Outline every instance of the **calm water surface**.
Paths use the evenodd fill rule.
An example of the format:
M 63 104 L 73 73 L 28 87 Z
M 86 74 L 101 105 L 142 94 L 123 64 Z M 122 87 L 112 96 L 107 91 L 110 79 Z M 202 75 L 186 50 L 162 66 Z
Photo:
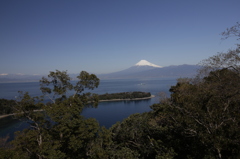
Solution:
M 84 108 L 82 115 L 88 118 L 92 117 L 97 119 L 100 125 L 108 128 L 118 121 L 121 121 L 125 118 L 132 114 L 136 113 L 140 113 L 147 112 L 151 110 L 149 106 L 160 101 L 157 97 L 148 100 L 128 101 L 102 102 L 100 102 L 97 108 Z M 176 79 L 170 78 L 163 78 L 161 79 L 139 79 L 105 80 L 101 80 L 99 87 L 91 92 L 99 94 L 110 93 L 127 92 L 138 91 L 149 92 L 154 95 L 156 95 L 160 92 L 165 92 L 169 94 L 168 90 L 171 86 L 176 84 Z M 42 94 L 39 90 L 39 82 L 30 82 L 28 83 L 0 83 L 0 98 L 13 99 L 18 96 L 18 91 L 27 91 L 32 96 L 37 96 Z M 12 139 L 15 131 L 19 130 L 23 130 L 29 126 L 26 122 L 17 120 L 10 117 L 0 119 L 0 137 L 9 134 Z

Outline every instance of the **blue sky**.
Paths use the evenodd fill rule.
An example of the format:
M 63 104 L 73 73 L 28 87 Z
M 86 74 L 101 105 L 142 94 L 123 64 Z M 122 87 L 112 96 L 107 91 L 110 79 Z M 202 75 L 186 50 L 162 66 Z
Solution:
M 130 67 L 143 59 L 155 64 L 162 66 L 189 64 L 196 64 L 202 60 L 214 55 L 218 52 L 225 52 L 230 48 L 234 48 L 237 42 L 235 38 L 222 41 L 220 33 L 240 20 L 239 0 L 142 0 L 73 0 L 69 1 L 57 0 L 43 0 L 39 1 L 27 0 L 0 0 L 0 74 L 9 73 L 36 74 L 48 74 L 49 71 L 60 70 L 68 70 L 69 73 L 78 73 L 83 70 L 93 73 L 108 73 L 122 70 Z

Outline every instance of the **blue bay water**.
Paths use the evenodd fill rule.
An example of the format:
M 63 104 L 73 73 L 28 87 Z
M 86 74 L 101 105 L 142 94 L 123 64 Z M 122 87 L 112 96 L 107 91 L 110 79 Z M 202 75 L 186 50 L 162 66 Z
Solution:
M 176 79 L 170 78 L 160 78 L 156 79 L 120 79 L 108 80 L 101 80 L 99 87 L 90 92 L 100 94 L 108 93 L 129 92 L 136 91 L 149 92 L 157 97 L 145 100 L 127 101 L 101 102 L 97 108 L 84 108 L 82 115 L 87 118 L 96 118 L 100 125 L 108 128 L 117 122 L 122 120 L 132 114 L 136 113 L 140 113 L 147 112 L 151 110 L 149 106 L 155 103 L 159 102 L 158 93 L 163 92 L 169 95 L 169 91 L 168 91 L 171 86 L 176 84 Z M 37 96 L 41 95 L 38 82 L 30 82 L 28 83 L 0 83 L 0 98 L 11 99 L 15 99 L 18 95 L 18 91 L 22 91 L 27 92 L 32 96 Z M 30 126 L 24 121 L 20 121 L 11 117 L 0 119 L 0 137 L 4 136 L 9 134 L 12 139 L 15 131 L 24 129 Z

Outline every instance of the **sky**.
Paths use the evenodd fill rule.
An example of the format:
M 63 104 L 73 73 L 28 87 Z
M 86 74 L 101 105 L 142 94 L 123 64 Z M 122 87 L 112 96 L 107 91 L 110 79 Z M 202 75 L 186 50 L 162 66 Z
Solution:
M 126 69 L 132 66 L 141 60 L 146 60 L 157 65 L 164 66 L 187 64 L 197 64 L 201 61 L 220 52 L 225 52 L 229 49 L 234 48 L 237 42 L 236 38 L 230 38 L 226 40 L 221 40 L 221 33 L 238 22 L 240 21 L 240 0 L 138 0 L 43 0 L 39 1 L 27 0 L 0 0 L 0 74 L 38 74 L 43 75 L 55 70 L 68 71 L 68 73 L 78 73 L 83 70 L 88 72 L 97 74 L 114 72 Z

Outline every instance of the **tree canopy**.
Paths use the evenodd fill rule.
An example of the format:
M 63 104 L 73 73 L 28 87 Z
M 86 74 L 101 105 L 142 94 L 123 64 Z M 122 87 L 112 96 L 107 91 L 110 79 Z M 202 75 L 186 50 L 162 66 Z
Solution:
M 152 158 L 163 159 L 178 158 L 176 159 L 189 158 L 199 159 L 206 158 L 240 158 L 240 104 L 240 47 L 238 44 L 236 49 L 232 49 L 225 53 L 221 53 L 202 61 L 202 68 L 199 73 L 195 78 L 186 78 L 178 79 L 177 84 L 170 88 L 171 95 L 168 97 L 164 96 L 159 102 L 151 106 L 152 111 L 139 114 L 134 114 L 130 116 L 122 121 L 115 124 L 109 129 L 99 126 L 98 122 L 94 119 L 85 119 L 81 114 L 83 107 L 91 102 L 95 107 L 98 102 L 98 96 L 90 93 L 83 93 L 84 90 L 97 88 L 99 84 L 99 79 L 94 75 L 84 71 L 79 74 L 78 80 L 74 86 L 70 81 L 70 78 L 66 71 L 60 71 L 50 72 L 47 78 L 42 78 L 40 83 L 43 96 L 39 97 L 32 97 L 27 93 L 20 93 L 19 98 L 13 108 L 17 116 L 26 118 L 30 122 L 31 127 L 21 132 L 16 132 L 16 138 L 12 141 L 10 145 L 6 144 L 7 137 L 1 140 L 0 158 L 36 158 L 40 159 L 49 158 L 127 158 Z M 234 26 L 222 34 L 226 36 L 235 35 L 239 38 L 239 22 Z M 42 101 L 47 97 L 50 101 L 46 103 Z

